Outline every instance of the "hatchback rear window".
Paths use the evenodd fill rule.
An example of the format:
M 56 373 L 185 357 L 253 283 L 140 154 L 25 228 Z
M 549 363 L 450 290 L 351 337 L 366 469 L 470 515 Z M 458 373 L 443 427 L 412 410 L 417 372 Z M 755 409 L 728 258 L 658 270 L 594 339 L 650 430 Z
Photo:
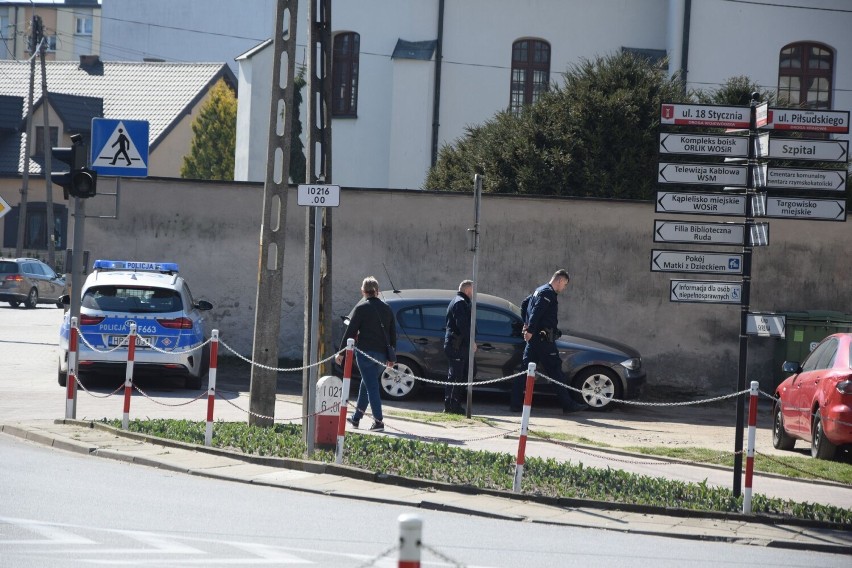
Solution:
M 87 290 L 82 300 L 82 306 L 86 308 L 109 312 L 150 313 L 163 313 L 181 311 L 183 306 L 179 292 L 170 289 L 156 288 L 142 288 L 111 286 L 97 286 Z
M 8 261 L 0 262 L 0 274 L 12 274 L 18 272 L 17 263 Z

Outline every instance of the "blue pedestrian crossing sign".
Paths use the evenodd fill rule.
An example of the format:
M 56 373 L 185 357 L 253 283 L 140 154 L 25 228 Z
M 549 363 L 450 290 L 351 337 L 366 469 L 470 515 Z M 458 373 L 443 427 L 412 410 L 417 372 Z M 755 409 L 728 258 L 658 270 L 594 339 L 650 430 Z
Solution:
M 148 175 L 149 121 L 93 118 L 92 123 L 91 163 L 93 168 L 100 176 L 144 177 Z

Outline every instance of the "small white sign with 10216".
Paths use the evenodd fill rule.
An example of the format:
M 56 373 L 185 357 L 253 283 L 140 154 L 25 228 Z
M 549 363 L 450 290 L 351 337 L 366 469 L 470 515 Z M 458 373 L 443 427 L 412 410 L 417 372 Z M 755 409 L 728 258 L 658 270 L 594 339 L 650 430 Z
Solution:
M 335 207 L 339 206 L 340 196 L 340 186 L 336 185 L 311 185 L 306 184 L 302 185 L 298 185 L 298 197 L 297 202 L 299 206 L 326 207 Z

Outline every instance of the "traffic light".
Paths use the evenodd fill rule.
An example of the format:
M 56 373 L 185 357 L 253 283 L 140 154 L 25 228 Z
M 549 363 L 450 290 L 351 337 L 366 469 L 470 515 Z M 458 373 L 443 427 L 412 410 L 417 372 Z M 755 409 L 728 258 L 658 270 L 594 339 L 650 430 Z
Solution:
M 88 198 L 96 195 L 97 173 L 87 167 L 86 151 L 82 141 L 82 135 L 75 134 L 71 136 L 73 147 L 52 147 L 52 158 L 68 164 L 70 172 L 51 172 L 51 181 L 63 187 L 66 200 L 69 195 L 79 198 Z

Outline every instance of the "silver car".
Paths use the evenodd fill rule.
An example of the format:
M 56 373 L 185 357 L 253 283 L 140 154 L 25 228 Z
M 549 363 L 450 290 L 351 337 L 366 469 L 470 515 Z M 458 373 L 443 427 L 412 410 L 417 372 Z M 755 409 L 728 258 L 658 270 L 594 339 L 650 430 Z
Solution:
M 34 308 L 39 304 L 52 304 L 63 307 L 59 300 L 66 292 L 66 285 L 65 278 L 56 273 L 50 266 L 35 258 L 0 258 L 0 301 L 8 302 L 13 308 L 22 305 L 30 309 Z

